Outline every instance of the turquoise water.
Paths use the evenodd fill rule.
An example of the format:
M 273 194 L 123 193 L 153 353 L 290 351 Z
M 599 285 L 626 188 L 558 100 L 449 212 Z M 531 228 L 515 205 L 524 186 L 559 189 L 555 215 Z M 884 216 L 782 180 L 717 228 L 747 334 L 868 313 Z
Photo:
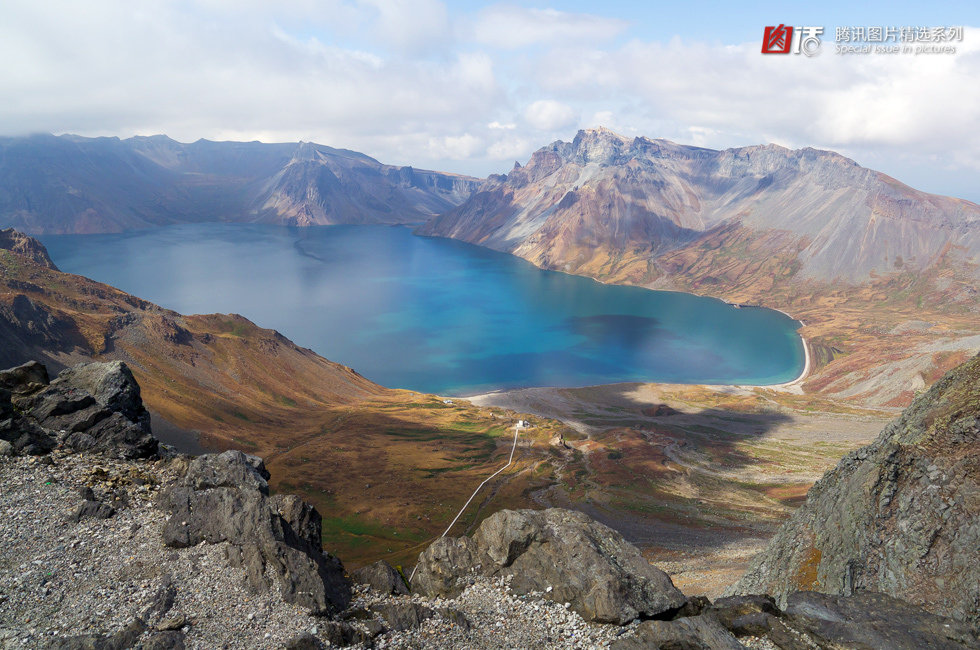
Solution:
M 576 386 L 628 381 L 766 384 L 790 381 L 800 374 L 805 359 L 796 321 L 781 313 L 757 308 L 735 309 L 720 301 L 683 294 L 599 284 L 589 279 L 541 270 L 516 257 L 451 240 L 416 237 L 405 227 L 353 226 L 302 228 L 229 224 L 194 224 L 108 235 L 45 236 L 41 238 L 61 270 L 88 276 L 182 313 L 238 312 L 264 327 L 275 328 L 296 342 L 383 385 L 451 395 L 528 386 Z

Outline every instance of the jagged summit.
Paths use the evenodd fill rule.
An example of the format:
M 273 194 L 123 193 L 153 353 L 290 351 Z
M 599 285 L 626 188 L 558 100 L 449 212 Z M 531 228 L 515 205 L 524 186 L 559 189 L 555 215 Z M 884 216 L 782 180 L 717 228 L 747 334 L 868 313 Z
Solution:
M 420 233 L 456 238 L 522 256 L 540 266 L 635 283 L 669 282 L 674 263 L 663 256 L 713 240 L 711 249 L 735 247 L 745 256 L 744 239 L 761 244 L 745 261 L 750 268 L 772 258 L 784 259 L 798 279 L 858 283 L 900 270 L 925 270 L 950 259 L 961 261 L 968 273 L 980 273 L 980 206 L 967 201 L 919 192 L 880 172 L 865 168 L 837 153 L 810 148 L 792 150 L 773 144 L 728 149 L 719 151 L 642 137 L 628 138 L 601 127 L 579 131 L 571 142 L 557 141 L 534 152 L 526 165 L 487 180 L 468 201 L 427 223 Z

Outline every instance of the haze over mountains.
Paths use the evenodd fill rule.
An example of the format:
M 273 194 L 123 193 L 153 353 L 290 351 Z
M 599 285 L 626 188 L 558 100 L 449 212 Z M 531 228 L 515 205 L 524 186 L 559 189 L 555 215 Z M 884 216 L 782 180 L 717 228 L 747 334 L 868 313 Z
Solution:
M 306 226 L 310 225 L 419 223 L 460 203 L 478 183 L 477 178 L 385 165 L 361 153 L 308 143 L 270 144 L 255 142 L 214 142 L 203 140 L 184 145 L 165 136 L 135 137 L 129 139 L 39 135 L 19 138 L 0 138 L 0 214 L 3 224 L 36 234 L 114 232 L 179 223 L 209 221 L 251 222 Z
M 524 168 L 518 165 L 507 175 L 491 176 L 467 201 L 423 226 L 420 233 L 455 238 L 516 254 L 544 267 L 642 283 L 686 269 L 668 254 L 710 242 L 710 248 L 729 248 L 732 256 L 761 259 L 785 255 L 801 278 L 859 283 L 892 271 L 929 269 L 946 254 L 973 265 L 980 262 L 980 206 L 971 202 L 919 192 L 879 172 L 867 169 L 836 153 L 808 148 L 794 151 L 775 145 L 754 146 L 718 151 L 640 137 L 630 139 L 602 128 L 580 131 L 572 142 L 555 142 L 536 151 Z
M 119 139 L 44 135 L 0 139 L 0 219 L 5 225 L 36 234 L 114 232 L 178 223 L 216 221 L 307 225 L 423 223 L 420 234 L 455 238 L 517 255 L 545 267 L 609 280 L 678 289 L 678 278 L 695 279 L 701 285 L 764 282 L 767 276 L 857 284 L 892 273 L 922 271 L 951 263 L 972 279 L 980 272 L 980 207 L 968 201 L 923 193 L 833 152 L 762 145 L 717 151 L 641 137 L 627 138 L 601 128 L 580 131 L 571 142 L 557 141 L 535 152 L 526 165 L 482 181 L 466 176 L 382 164 L 364 154 L 310 143 L 273 144 L 205 141 L 183 144 L 164 136 Z

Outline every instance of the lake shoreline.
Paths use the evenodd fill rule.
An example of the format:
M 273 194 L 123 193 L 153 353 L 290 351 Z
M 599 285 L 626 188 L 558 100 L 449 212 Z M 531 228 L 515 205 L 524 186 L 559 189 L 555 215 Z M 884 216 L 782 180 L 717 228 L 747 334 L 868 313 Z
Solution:
M 60 268 L 82 274 L 181 313 L 240 313 L 261 326 L 276 329 L 300 345 L 351 368 L 380 385 L 448 396 L 530 386 L 581 386 L 623 382 L 754 384 L 788 380 L 799 372 L 798 321 L 768 308 L 735 310 L 717 297 L 599 282 L 593 278 L 541 268 L 514 255 L 452 239 L 415 236 L 409 227 L 349 226 L 290 228 L 266 224 L 186 224 L 118 234 L 49 236 L 42 238 Z

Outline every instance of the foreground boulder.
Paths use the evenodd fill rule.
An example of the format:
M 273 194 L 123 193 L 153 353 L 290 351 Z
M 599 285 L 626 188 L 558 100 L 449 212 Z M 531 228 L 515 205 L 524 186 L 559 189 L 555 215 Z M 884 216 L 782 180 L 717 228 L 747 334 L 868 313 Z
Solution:
M 796 592 L 787 597 L 788 605 L 785 611 L 780 611 L 771 596 L 757 595 L 722 598 L 695 615 L 668 621 L 654 620 L 641 623 L 610 646 L 614 650 L 658 649 L 663 650 L 737 650 L 748 647 L 764 647 L 782 650 L 844 649 L 865 650 L 963 650 L 980 647 L 980 639 L 967 624 L 932 614 L 906 602 L 886 595 L 867 592 L 848 597 L 809 592 Z M 765 639 L 766 643 L 760 646 L 758 639 Z
M 0 438 L 11 443 L 14 452 L 24 454 L 45 453 L 59 443 L 80 451 L 89 450 L 115 457 L 128 459 L 153 457 L 158 453 L 159 443 L 151 433 L 150 416 L 142 403 L 139 386 L 125 363 L 117 361 L 108 363 L 86 363 L 64 370 L 51 382 L 43 365 L 32 362 L 0 372 Z
M 455 596 L 467 586 L 470 576 L 509 576 L 511 588 L 518 593 L 541 592 L 544 597 L 562 603 L 566 602 L 587 621 L 624 624 L 637 619 L 667 615 L 683 606 L 686 600 L 667 575 L 647 562 L 636 548 L 615 531 L 578 512 L 553 508 L 546 510 L 500 511 L 484 520 L 472 537 L 440 538 L 420 555 L 417 571 L 412 583 L 413 590 L 429 596 Z
M 951 371 L 915 401 L 868 446 L 848 455 L 810 490 L 806 502 L 780 530 L 732 590 L 736 593 L 771 593 L 785 606 L 789 594 L 802 589 L 842 595 L 873 591 L 900 597 L 935 613 L 980 626 L 980 453 L 980 355 Z
M 713 616 L 702 615 L 691 618 L 683 618 L 671 621 L 646 621 L 637 626 L 633 634 L 616 642 L 611 646 L 612 650 L 641 650 L 656 649 L 673 650 L 677 649 L 690 650 L 744 650 L 744 646 Z
M 836 596 L 813 592 L 798 592 L 787 596 L 788 604 L 782 618 L 770 633 L 769 638 L 780 647 L 807 647 L 807 645 L 794 645 L 794 640 L 804 637 L 810 640 L 809 647 L 832 648 L 886 648 L 893 650 L 959 649 L 980 647 L 980 640 L 968 625 L 932 614 L 901 600 L 882 594 L 867 592 L 848 597 Z
M 191 462 L 185 477 L 164 495 L 163 502 L 170 515 L 163 532 L 164 544 L 174 547 L 187 547 L 202 543 L 230 543 L 229 559 L 233 565 L 245 565 L 249 587 L 258 594 L 275 585 L 286 601 L 307 608 L 315 615 L 326 615 L 345 609 L 351 600 L 351 592 L 340 561 L 322 552 L 321 517 L 314 508 L 295 495 L 269 495 L 267 480 L 268 476 L 261 459 L 234 450 L 220 454 L 209 454 L 197 457 Z

